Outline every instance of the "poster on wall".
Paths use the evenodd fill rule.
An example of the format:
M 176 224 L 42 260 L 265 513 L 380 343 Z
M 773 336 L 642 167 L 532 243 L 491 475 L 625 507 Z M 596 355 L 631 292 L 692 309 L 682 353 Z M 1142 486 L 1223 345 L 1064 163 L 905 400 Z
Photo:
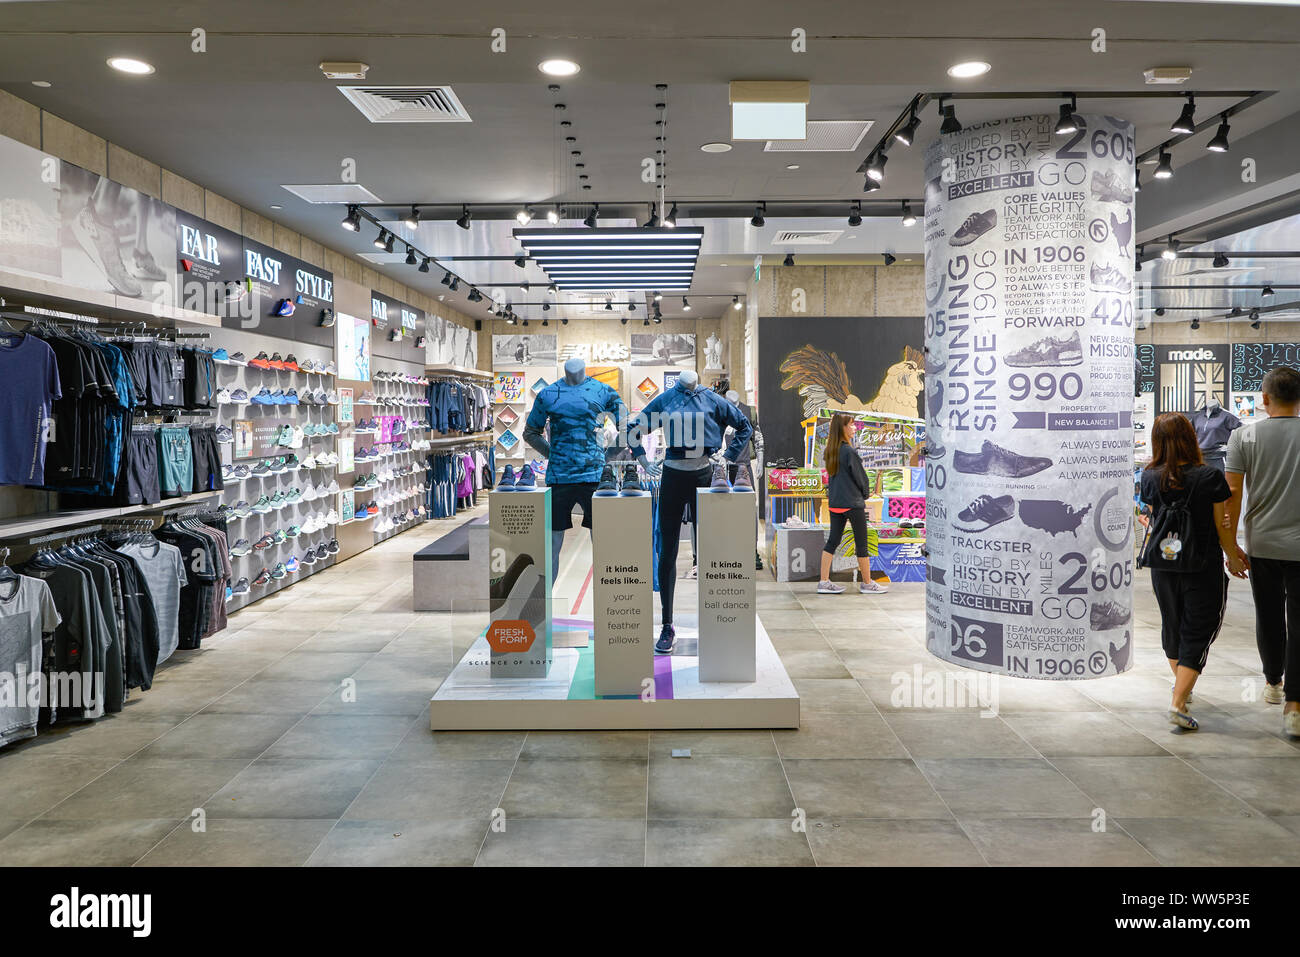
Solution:
M 1171 412 L 1189 413 L 1204 406 L 1209 399 L 1216 399 L 1224 408 L 1229 404 L 1228 385 L 1229 348 L 1227 344 L 1199 344 L 1193 345 L 1158 345 L 1155 352 L 1156 376 L 1156 413 Z
M 694 369 L 696 362 L 696 338 L 694 334 L 652 333 L 632 333 L 631 338 L 631 365 L 636 366 L 676 366 Z
M 498 372 L 495 376 L 493 382 L 493 402 L 498 404 L 523 402 L 526 378 L 524 372 Z
M 338 314 L 334 330 L 336 337 L 336 351 L 338 358 L 338 377 L 342 379 L 361 380 L 366 381 L 370 379 L 370 362 L 369 339 L 371 326 L 369 319 L 356 317 L 345 314 Z
M 969 124 L 962 132 L 940 136 L 926 151 L 926 255 L 925 382 L 927 430 L 927 646 L 937 657 L 977 670 L 1038 679 L 1095 678 L 1129 671 L 1134 662 L 1133 410 L 1135 371 L 1133 296 L 1135 128 L 1113 116 L 1086 114 L 1074 135 L 1056 135 L 1057 115 L 1037 115 Z
M 247 281 L 248 303 L 241 306 L 239 314 L 222 318 L 224 328 L 237 328 L 312 344 L 328 346 L 334 343 L 334 330 L 321 324 L 325 310 L 332 310 L 334 305 L 333 277 L 331 273 L 263 244 L 243 238 L 243 274 Z
M 426 319 L 426 365 L 450 365 L 465 368 L 478 368 L 478 335 L 474 331 L 435 314 L 429 314 Z
M 243 267 L 243 240 L 239 234 L 177 209 L 175 214 L 176 236 L 174 257 L 177 283 L 175 302 L 183 308 L 218 316 L 237 316 L 242 306 L 247 306 L 248 299 Z
M 1300 369 L 1300 343 L 1250 343 L 1233 343 L 1231 349 L 1231 391 L 1235 393 L 1261 393 L 1263 379 L 1266 374 L 1276 368 L 1284 366 Z
M 250 419 L 237 419 L 232 421 L 231 428 L 233 435 L 233 458 L 240 459 L 252 457 L 254 453 L 254 422 Z
M 557 336 L 548 334 L 524 334 L 520 335 L 493 335 L 492 342 L 493 368 L 514 368 L 532 366 L 544 366 L 555 367 L 557 359 Z
M 805 450 L 800 423 L 826 408 L 851 412 L 876 412 L 915 418 L 922 414 L 924 388 L 924 326 L 921 317 L 803 317 L 764 317 L 758 321 L 759 353 L 774 373 L 760 378 L 758 404 L 764 425 L 765 455 L 770 459 L 791 457 L 803 462 Z
M 337 390 L 339 399 L 338 408 L 338 417 L 337 421 L 341 424 L 346 424 L 354 422 L 354 390 L 350 387 L 345 387 Z

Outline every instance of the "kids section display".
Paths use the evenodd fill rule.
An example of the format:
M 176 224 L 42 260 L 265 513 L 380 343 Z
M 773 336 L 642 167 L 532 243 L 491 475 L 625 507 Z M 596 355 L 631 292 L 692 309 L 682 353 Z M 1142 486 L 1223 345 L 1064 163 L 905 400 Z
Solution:
M 979 670 L 1040 679 L 1092 678 L 1124 672 L 1132 665 L 1134 323 L 1133 319 L 1134 129 L 1116 117 L 1089 114 L 1083 127 L 1070 137 L 1054 135 L 1055 117 L 1044 115 L 970 125 L 933 143 L 926 152 L 926 328 L 928 647 L 941 658 Z

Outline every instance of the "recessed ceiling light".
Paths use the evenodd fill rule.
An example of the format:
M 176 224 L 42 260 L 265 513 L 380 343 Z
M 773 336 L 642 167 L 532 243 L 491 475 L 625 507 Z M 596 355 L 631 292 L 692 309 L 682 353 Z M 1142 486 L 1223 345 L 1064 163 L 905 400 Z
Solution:
M 543 60 L 539 65 L 539 69 L 545 74 L 553 76 L 571 76 L 579 72 L 580 67 L 575 61 L 559 58 Z
M 791 171 L 800 169 L 800 166 L 797 164 L 791 164 L 786 166 L 786 169 Z
M 270 209 L 274 210 L 278 210 L 282 209 L 282 205 L 278 204 L 270 204 Z
M 701 145 L 700 149 L 705 152 L 710 153 L 724 153 L 732 150 L 732 144 L 723 142 L 712 142 Z
M 146 75 L 154 73 L 154 66 L 144 61 L 128 57 L 110 57 L 106 62 L 112 68 L 118 71 L 134 75 Z
M 956 64 L 949 68 L 947 72 L 950 77 L 957 78 L 969 78 L 978 77 L 990 71 L 992 65 L 983 61 L 969 61 Z
M 41 88 L 48 88 L 52 85 L 50 81 L 40 80 L 33 80 L 31 85 Z

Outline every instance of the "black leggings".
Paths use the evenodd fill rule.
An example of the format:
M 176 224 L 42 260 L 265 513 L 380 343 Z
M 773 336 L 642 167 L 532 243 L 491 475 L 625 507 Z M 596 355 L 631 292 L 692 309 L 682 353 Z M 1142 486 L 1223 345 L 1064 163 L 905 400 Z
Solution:
M 1287 702 L 1300 701 L 1300 561 L 1262 558 L 1251 556 L 1250 579 L 1256 609 L 1257 631 L 1257 644 L 1265 677 L 1269 683 L 1277 683 L 1285 678 L 1284 693 Z
M 685 471 L 665 467 L 661 478 L 658 508 L 658 520 L 661 540 L 657 565 L 663 624 L 671 623 L 673 619 L 673 603 L 676 575 L 676 566 L 684 514 L 688 505 L 693 505 L 697 489 L 711 485 L 712 469 L 708 467 L 695 471 Z
M 1178 665 L 1201 672 L 1206 663 L 1210 646 L 1218 636 L 1226 607 L 1228 578 L 1222 567 L 1222 560 L 1216 554 L 1209 567 L 1199 572 L 1183 573 L 1157 569 L 1151 569 L 1151 582 L 1161 615 L 1161 639 L 1166 658 L 1177 661 Z
M 854 537 L 856 556 L 860 558 L 868 557 L 868 535 L 866 523 L 865 507 L 856 507 L 844 512 L 831 512 L 828 538 L 823 550 L 829 554 L 835 554 L 841 542 L 846 522 L 851 526 Z

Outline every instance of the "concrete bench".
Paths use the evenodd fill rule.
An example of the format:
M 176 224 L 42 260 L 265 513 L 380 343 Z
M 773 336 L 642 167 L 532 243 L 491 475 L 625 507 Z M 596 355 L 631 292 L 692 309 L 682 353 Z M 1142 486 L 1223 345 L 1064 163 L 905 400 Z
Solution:
M 413 610 L 418 611 L 487 611 L 489 578 L 488 571 L 489 531 L 486 516 L 480 516 L 460 524 L 435 541 L 413 554 Z

